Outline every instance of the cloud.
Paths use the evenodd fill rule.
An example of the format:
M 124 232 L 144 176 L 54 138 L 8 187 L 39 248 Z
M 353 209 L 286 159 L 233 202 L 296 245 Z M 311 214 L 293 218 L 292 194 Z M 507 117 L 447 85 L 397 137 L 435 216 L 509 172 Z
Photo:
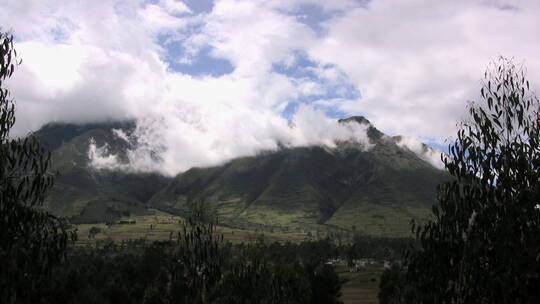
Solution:
M 162 1 L 161 1 L 165 7 L 168 11 L 174 14 L 193 13 L 191 9 L 183 2 L 179 0 L 164 0 Z
M 130 143 L 136 143 L 133 148 L 126 151 L 128 162 L 121 162 L 119 158 L 110 153 L 107 146 L 101 147 L 91 144 L 89 155 L 91 165 L 99 169 L 137 171 L 147 172 L 155 171 L 172 176 L 193 167 L 201 167 L 217 165 L 236 157 L 254 155 L 263 151 L 276 150 L 282 147 L 312 146 L 319 145 L 335 147 L 336 140 L 357 142 L 360 148 L 366 150 L 372 146 L 366 134 L 368 126 L 356 123 L 342 124 L 325 116 L 324 112 L 302 104 L 290 123 L 282 117 L 262 112 L 256 113 L 242 113 L 226 107 L 215 110 L 190 110 L 188 116 L 182 115 L 183 108 L 170 108 L 165 116 L 162 111 L 156 116 L 139 120 L 134 132 L 129 136 L 118 130 L 113 130 L 114 134 L 119 138 Z
M 303 146 L 318 145 L 332 147 L 336 147 L 336 141 L 353 141 L 359 143 L 360 147 L 366 150 L 372 146 L 367 135 L 369 125 L 365 124 L 351 123 L 341 124 L 336 121 L 325 116 L 324 112 L 317 110 L 310 106 L 301 105 L 293 118 L 293 125 L 291 137 L 286 143 L 292 146 Z
M 216 2 L 212 13 L 205 18 L 201 32 L 187 41 L 195 47 L 208 45 L 212 47 L 214 56 L 228 59 L 235 67 L 235 75 L 247 77 L 258 77 L 262 74 L 270 71 L 272 63 L 281 61 L 287 58 L 291 52 L 304 47 L 312 41 L 315 37 L 313 30 L 298 21 L 294 17 L 269 8 L 263 2 L 231 0 L 224 0 Z
M 423 143 L 415 137 L 405 136 L 399 136 L 399 140 L 397 141 L 397 145 L 403 148 L 406 148 L 412 151 L 422 159 L 426 161 L 435 167 L 442 170 L 446 168 L 441 158 L 442 152 L 438 150 L 432 148 Z
M 95 140 L 91 139 L 89 143 L 89 149 L 87 154 L 89 161 L 89 166 L 98 170 L 120 170 L 127 171 L 131 170 L 132 166 L 121 162 L 116 154 L 110 153 L 108 144 L 101 146 L 97 146 Z
M 540 84 L 540 43 L 535 39 L 539 25 L 540 4 L 533 1 L 443 1 L 415 0 L 405 1 L 375 0 L 369 1 L 345 0 L 327 1 L 305 0 L 218 0 L 212 3 L 166 0 L 154 1 L 138 0 L 68 1 L 6 0 L 0 13 L 4 28 L 13 30 L 23 62 L 9 83 L 18 108 L 14 135 L 23 135 L 51 121 L 86 123 L 109 120 L 136 119 L 138 148 L 131 151 L 130 159 L 140 170 L 156 170 L 170 174 L 195 166 L 215 164 L 234 157 L 254 154 L 261 150 L 277 148 L 278 143 L 290 145 L 332 144 L 333 140 L 353 137 L 362 139 L 362 131 L 336 126 L 337 117 L 360 114 L 365 116 L 379 129 L 390 135 L 402 134 L 439 144 L 455 133 L 455 123 L 464 115 L 466 100 L 476 98 L 483 70 L 497 55 L 514 56 L 518 62 L 524 59 L 532 83 Z M 105 151 L 94 150 L 95 157 L 106 156 Z
M 540 85 L 540 62 L 537 55 L 540 51 L 540 44 L 535 38 L 540 22 L 537 17 L 540 9 L 537 1 L 442 1 L 416 0 L 408 1 L 372 0 L 364 7 L 357 7 L 327 21 L 324 26 L 327 34 L 309 48 L 307 53 L 315 60 L 334 65 L 345 72 L 359 89 L 363 98 L 344 103 L 339 107 L 346 113 L 363 113 L 379 128 L 390 134 L 406 134 L 440 142 L 455 133 L 455 123 L 463 117 L 466 101 L 478 98 L 479 81 L 488 63 L 500 55 L 515 57 L 518 62 L 525 61 L 531 80 Z M 514 9 L 508 9 L 510 3 Z

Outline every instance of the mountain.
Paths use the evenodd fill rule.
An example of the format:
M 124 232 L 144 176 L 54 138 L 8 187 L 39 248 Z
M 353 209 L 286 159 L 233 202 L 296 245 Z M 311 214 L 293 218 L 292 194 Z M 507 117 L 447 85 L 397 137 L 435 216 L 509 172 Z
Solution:
M 410 220 L 428 217 L 436 196 L 436 185 L 450 178 L 445 171 L 439 170 L 410 150 L 398 145 L 400 138 L 387 137 L 362 117 L 353 117 L 339 121 L 343 123 L 355 122 L 369 125 L 368 134 L 373 147 L 367 151 L 355 142 L 340 142 L 336 148 L 312 147 L 290 148 L 232 160 L 221 166 L 206 168 L 193 168 L 175 177 L 171 183 L 152 197 L 148 204 L 153 207 L 182 215 L 188 213 L 194 203 L 204 202 L 209 210 L 219 215 L 221 222 L 238 227 L 266 227 L 287 226 L 295 229 L 308 227 L 313 230 L 326 227 L 337 227 L 371 235 L 392 236 L 404 236 L 410 233 Z
M 34 134 L 47 144 L 52 153 L 51 162 L 53 171 L 58 173 L 55 179 L 55 183 L 44 206 L 58 215 L 69 217 L 76 223 L 114 222 L 123 216 L 147 214 L 146 203 L 154 194 L 168 183 L 169 179 L 158 174 L 138 173 L 128 173 L 120 171 L 96 170 L 90 165 L 89 148 L 92 142 L 101 147 L 106 144 L 110 151 L 125 158 L 125 152 L 128 147 L 128 143 L 114 135 L 113 130 L 121 130 L 128 134 L 132 132 L 135 126 L 133 122 L 119 122 L 115 123 L 88 124 L 84 125 L 62 124 L 49 124 L 43 127 Z
M 367 134 L 372 145 L 369 149 L 355 142 L 348 141 L 340 142 L 333 148 L 315 146 L 309 147 L 282 148 L 277 151 L 266 151 L 253 156 L 234 159 L 220 166 L 191 169 L 172 178 L 167 178 L 157 174 L 102 170 L 95 169 L 90 165 L 89 150 L 91 142 L 100 147 L 106 145 L 111 153 L 117 155 L 121 161 L 127 161 L 126 151 L 131 144 L 114 134 L 119 130 L 126 134 L 133 132 L 135 125 L 131 122 L 94 124 L 80 126 L 69 124 L 49 124 L 35 134 L 50 145 L 53 169 L 60 171 L 45 207 L 60 215 L 69 216 L 74 223 L 113 222 L 124 216 L 145 214 L 152 208 L 183 216 L 187 215 L 195 203 L 204 203 L 209 213 L 218 215 L 221 224 L 248 230 L 280 228 L 287 231 L 337 229 L 354 230 L 368 235 L 387 236 L 408 236 L 410 220 L 428 217 L 436 196 L 436 185 L 450 178 L 447 173 L 434 167 L 423 158 L 400 143 L 403 138 L 386 136 L 363 117 L 357 116 L 341 120 L 340 123 L 358 123 L 368 125 Z

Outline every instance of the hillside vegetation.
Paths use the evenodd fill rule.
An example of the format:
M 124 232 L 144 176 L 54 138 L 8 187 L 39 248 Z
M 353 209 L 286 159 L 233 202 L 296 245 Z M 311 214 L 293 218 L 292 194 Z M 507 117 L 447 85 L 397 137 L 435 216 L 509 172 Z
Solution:
M 124 217 L 149 215 L 148 209 L 152 208 L 180 216 L 187 216 L 195 203 L 204 202 L 210 213 L 219 216 L 220 224 L 236 229 L 254 230 L 309 231 L 344 230 L 374 236 L 410 236 L 410 219 L 426 219 L 436 198 L 436 185 L 448 179 L 446 172 L 439 170 L 408 149 L 397 145 L 399 138 L 386 136 L 362 117 L 353 117 L 339 122 L 369 124 L 368 133 L 372 147 L 368 149 L 355 142 L 340 142 L 333 148 L 315 146 L 309 147 L 283 148 L 277 151 L 266 151 L 254 156 L 234 159 L 220 166 L 201 168 L 193 168 L 170 179 L 158 174 L 141 173 L 94 169 L 90 165 L 88 151 L 91 141 L 99 147 L 107 145 L 109 153 L 117 155 L 121 161 L 127 161 L 126 152 L 130 147 L 128 143 L 114 135 L 112 129 L 119 129 L 128 134 L 134 129 L 133 123 L 110 123 L 79 126 L 64 124 L 47 125 L 36 133 L 53 149 L 52 167 L 60 172 L 47 203 L 47 208 L 60 215 L 70 217 L 74 223 L 113 223 Z

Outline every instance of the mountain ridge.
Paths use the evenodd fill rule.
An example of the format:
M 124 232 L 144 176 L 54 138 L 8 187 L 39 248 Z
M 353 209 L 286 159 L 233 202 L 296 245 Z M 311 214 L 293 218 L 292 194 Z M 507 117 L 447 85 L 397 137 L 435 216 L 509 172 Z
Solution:
M 77 222 L 97 222 L 114 221 L 123 216 L 143 214 L 152 208 L 183 216 L 189 213 L 194 204 L 204 202 L 211 213 L 218 215 L 223 224 L 247 229 L 258 226 L 321 229 L 327 226 L 350 230 L 354 227 L 359 233 L 387 236 L 407 236 L 410 219 L 426 218 L 436 198 L 435 188 L 438 183 L 448 179 L 447 173 L 432 166 L 412 151 L 397 144 L 401 138 L 388 136 L 378 130 L 364 117 L 357 116 L 339 120 L 340 123 L 368 124 L 367 133 L 372 146 L 368 149 L 354 142 L 337 142 L 335 147 L 282 147 L 276 151 L 266 152 L 257 155 L 233 159 L 221 165 L 209 167 L 192 168 L 170 179 L 154 173 L 140 173 L 92 169 L 88 157 L 89 140 L 93 140 L 97 146 L 108 145 L 114 153 L 121 155 L 129 148 L 126 142 L 114 136 L 112 129 L 119 129 L 129 133 L 135 128 L 133 123 L 114 123 L 85 126 L 63 125 L 47 126 L 35 133 L 41 138 L 52 142 L 53 168 L 62 171 L 48 201 L 48 208 Z

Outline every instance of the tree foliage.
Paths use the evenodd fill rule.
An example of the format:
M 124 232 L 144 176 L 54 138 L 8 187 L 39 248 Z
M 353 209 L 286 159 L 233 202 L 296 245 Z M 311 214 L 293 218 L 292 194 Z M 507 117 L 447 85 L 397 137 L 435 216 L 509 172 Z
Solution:
M 106 242 L 89 248 L 79 247 L 73 249 L 67 262 L 55 269 L 55 292 L 50 299 L 50 303 L 159 303 L 163 304 L 174 303 L 259 303 L 263 304 L 280 303 L 339 303 L 341 283 L 333 268 L 319 259 L 298 259 L 304 256 L 304 244 L 281 244 L 275 243 L 271 246 L 261 243 L 234 246 L 223 241 L 222 236 L 215 232 L 215 221 L 202 221 L 198 210 L 183 226 L 176 239 L 172 237 L 170 241 L 147 243 L 143 240 L 133 240 L 120 243 Z M 290 256 L 282 257 L 281 252 L 287 252 Z
M 47 149 L 31 136 L 24 138 L 12 138 L 9 133 L 15 122 L 15 104 L 5 84 L 6 80 L 11 77 L 20 62 L 13 47 L 13 37 L 0 31 L 0 303 L 39 303 L 43 294 L 47 288 L 47 278 L 55 264 L 61 261 L 64 255 L 68 239 L 63 223 L 57 218 L 38 209 L 43 203 L 46 191 L 52 186 L 53 176 L 48 173 L 50 155 Z
M 468 105 L 469 119 L 461 123 L 455 142 L 449 146 L 449 156 L 443 158 L 446 168 L 455 179 L 439 187 L 439 204 L 433 207 L 434 220 L 413 229 L 419 242 L 419 249 L 409 251 L 405 279 L 407 284 L 395 293 L 403 300 L 410 303 L 531 303 L 540 299 L 540 179 L 540 102 L 532 92 L 522 67 L 514 64 L 511 60 L 501 58 L 487 70 L 481 90 L 481 102 Z
M 208 215 L 204 203 L 195 207 L 190 218 L 183 225 L 183 229 L 178 235 L 177 241 L 168 270 L 170 281 L 166 284 L 170 288 L 166 292 L 167 298 L 161 295 L 161 299 L 167 299 L 169 303 L 331 303 L 339 303 L 338 298 L 340 294 L 341 284 L 334 270 L 326 268 L 323 260 L 318 259 L 300 264 L 296 259 L 284 264 L 268 257 L 268 247 L 263 243 L 254 244 L 233 252 L 231 246 L 223 241 L 223 236 L 215 232 L 217 218 Z

